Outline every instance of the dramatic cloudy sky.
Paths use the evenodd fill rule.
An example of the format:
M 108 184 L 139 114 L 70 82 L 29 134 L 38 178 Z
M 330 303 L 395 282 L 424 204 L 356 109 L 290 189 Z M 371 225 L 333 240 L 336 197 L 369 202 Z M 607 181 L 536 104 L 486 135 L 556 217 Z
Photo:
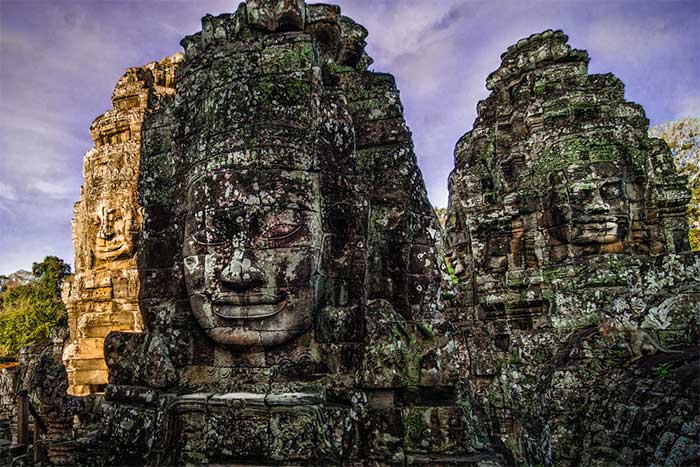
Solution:
M 613 72 L 626 83 L 627 98 L 642 104 L 653 124 L 687 116 L 700 116 L 700 0 L 337 0 L 344 12 L 369 28 L 368 50 L 375 59 L 374 70 L 392 72 L 397 78 L 422 169 L 434 205 L 446 206 L 446 179 L 453 166 L 452 149 L 458 138 L 472 127 L 477 102 L 487 96 L 484 78 L 500 64 L 499 55 L 516 40 L 549 28 L 561 28 L 569 35 L 571 45 L 590 51 L 592 73 Z M 77 200 L 82 179 L 82 156 L 91 146 L 88 128 L 94 118 L 108 109 L 113 86 L 126 67 L 144 64 L 179 50 L 179 38 L 199 30 L 200 16 L 235 11 L 236 0 L 0 0 L 0 274 L 31 267 L 31 263 L 52 253 L 72 262 L 70 223 L 73 203 Z

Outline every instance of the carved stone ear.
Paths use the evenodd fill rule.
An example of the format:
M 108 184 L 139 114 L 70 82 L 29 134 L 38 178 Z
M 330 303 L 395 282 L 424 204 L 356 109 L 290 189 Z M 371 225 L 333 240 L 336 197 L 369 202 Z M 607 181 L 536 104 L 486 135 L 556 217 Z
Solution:
M 330 61 L 336 61 L 340 48 L 341 37 L 340 18 L 340 7 L 334 5 L 320 4 L 315 4 L 306 6 L 306 24 L 305 31 L 314 37 L 322 63 L 326 63 Z
M 299 30 L 304 30 L 305 24 L 305 7 L 304 0 L 248 0 L 246 6 L 247 16 L 248 22 L 251 27 L 266 30 L 271 32 Z

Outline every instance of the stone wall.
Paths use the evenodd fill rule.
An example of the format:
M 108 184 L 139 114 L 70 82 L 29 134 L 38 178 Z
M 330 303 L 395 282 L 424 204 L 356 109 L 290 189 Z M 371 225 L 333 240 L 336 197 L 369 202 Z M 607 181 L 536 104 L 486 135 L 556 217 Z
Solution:
M 0 365 L 0 439 L 12 441 L 13 436 L 15 436 L 16 412 L 17 400 L 16 402 L 18 362 L 5 362 Z
M 175 68 L 182 59 L 182 55 L 175 55 L 139 68 L 130 68 L 118 82 L 112 97 L 113 108 L 95 120 L 89 129 L 95 146 L 84 156 L 84 184 L 81 190 L 81 200 L 74 206 L 73 241 L 76 253 L 75 264 L 75 276 L 64 284 L 63 297 L 68 311 L 71 334 L 70 343 L 66 348 L 64 358 L 68 370 L 71 394 L 82 395 L 102 390 L 107 381 L 107 370 L 103 355 L 103 340 L 110 331 L 139 331 L 143 329 L 142 318 L 138 307 L 139 277 L 137 269 L 137 245 L 142 223 L 142 209 L 138 196 L 137 186 L 140 170 L 141 128 L 146 112 L 157 108 L 160 98 L 174 93 Z
M 54 342 L 54 344 L 40 344 L 21 348 L 17 361 L 11 364 L 3 365 L 4 368 L 0 369 L 0 421 L 7 424 L 8 432 L 2 434 L 9 434 L 8 440 L 16 444 L 18 431 L 17 424 L 17 399 L 20 391 L 30 391 L 30 395 L 35 406 L 39 407 L 38 401 L 31 389 L 35 386 L 33 377 L 38 362 L 42 356 L 56 357 L 62 348 L 62 342 Z
M 18 443 L 18 398 L 22 390 L 26 392 L 33 407 L 49 430 L 48 434 L 42 433 L 40 437 L 70 437 L 70 423 L 66 424 L 62 412 L 73 404 L 67 403 L 65 369 L 61 361 L 67 329 L 58 327 L 52 334 L 52 342 L 39 344 L 22 348 L 17 361 L 12 363 L 0 364 L 0 421 L 3 425 L 3 431 L 0 431 L 0 439 L 10 440 L 13 444 Z M 30 431 L 39 430 L 35 425 L 34 418 L 28 415 Z

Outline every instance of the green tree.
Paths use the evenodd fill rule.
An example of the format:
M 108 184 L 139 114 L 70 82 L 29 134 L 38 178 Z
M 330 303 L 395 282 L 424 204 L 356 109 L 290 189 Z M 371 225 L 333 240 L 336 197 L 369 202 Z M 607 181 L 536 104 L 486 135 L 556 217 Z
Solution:
M 71 267 L 58 257 L 52 256 L 48 256 L 40 263 L 33 263 L 32 272 L 35 277 L 39 278 L 43 285 L 42 289 L 49 293 L 52 289 L 60 301 L 60 288 L 63 280 L 71 271 Z
M 8 286 L 0 295 L 0 356 L 17 356 L 20 348 L 47 340 L 52 330 L 58 325 L 64 325 L 66 321 L 66 311 L 60 296 L 60 286 L 65 277 L 70 274 L 70 266 L 60 259 L 54 256 L 49 256 L 39 263 L 34 263 L 32 268 L 33 278 L 28 282 Z

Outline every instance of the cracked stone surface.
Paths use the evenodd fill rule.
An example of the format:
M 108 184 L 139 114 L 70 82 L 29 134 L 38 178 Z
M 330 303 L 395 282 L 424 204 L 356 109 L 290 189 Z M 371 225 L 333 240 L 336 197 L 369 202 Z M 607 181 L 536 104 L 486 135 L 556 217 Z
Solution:
M 611 75 L 588 75 L 588 53 L 570 48 L 562 31 L 546 31 L 521 40 L 503 53 L 501 66 L 486 79 L 491 95 L 480 103 L 474 128 L 457 143 L 445 232 L 441 230 L 427 197 L 394 77 L 369 70 L 372 60 L 365 51 L 368 31 L 330 4 L 307 5 L 301 0 L 249 0 L 232 13 L 202 18 L 202 31 L 181 40 L 185 53 L 127 71 L 114 92 L 113 109 L 92 124 L 95 148 L 85 156 L 85 185 L 75 211 L 76 278 L 64 288 L 72 335 L 65 354 L 71 391 L 78 394 L 105 389 L 86 410 L 97 434 L 74 442 L 71 460 L 84 465 L 450 465 L 492 467 L 500 465 L 691 465 L 700 462 L 699 427 L 700 254 L 689 253 L 685 179 L 677 175 L 666 143 L 647 136 L 648 122 L 641 106 L 625 101 L 623 82 Z

